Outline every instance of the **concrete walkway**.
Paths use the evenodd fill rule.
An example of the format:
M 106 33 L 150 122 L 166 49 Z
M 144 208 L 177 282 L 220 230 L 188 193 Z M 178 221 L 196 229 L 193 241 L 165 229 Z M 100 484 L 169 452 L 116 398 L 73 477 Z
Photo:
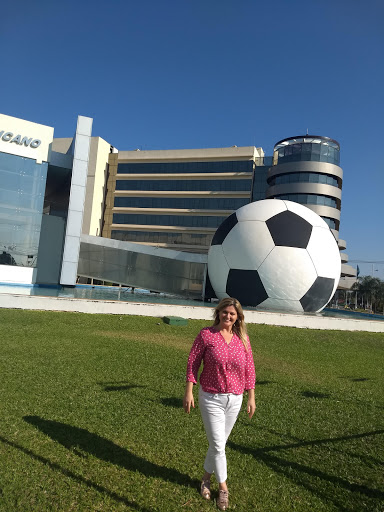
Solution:
M 213 307 L 190 306 L 132 302 L 126 302 L 50 297 L 11 294 L 0 294 L 0 308 L 53 311 L 63 311 L 98 314 L 133 315 L 158 317 L 171 316 L 178 316 L 190 319 L 197 319 L 212 320 Z M 247 323 L 262 324 L 303 328 L 332 330 L 380 332 L 384 333 L 384 321 L 366 320 L 359 320 L 347 318 L 339 318 L 271 312 L 251 311 L 245 311 L 245 319 Z

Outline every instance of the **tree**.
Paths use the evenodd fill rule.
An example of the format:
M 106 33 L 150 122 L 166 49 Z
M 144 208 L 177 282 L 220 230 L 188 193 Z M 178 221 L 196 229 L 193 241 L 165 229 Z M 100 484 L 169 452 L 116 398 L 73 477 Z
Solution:
M 357 291 L 358 297 L 358 302 L 362 307 L 366 309 L 370 309 L 374 311 L 379 306 L 381 310 L 381 301 L 384 300 L 382 296 L 384 292 L 384 282 L 377 278 L 370 276 L 359 277 L 351 289 Z
M 378 311 L 382 311 L 384 316 L 384 281 L 380 281 L 380 283 L 377 290 L 377 309 Z

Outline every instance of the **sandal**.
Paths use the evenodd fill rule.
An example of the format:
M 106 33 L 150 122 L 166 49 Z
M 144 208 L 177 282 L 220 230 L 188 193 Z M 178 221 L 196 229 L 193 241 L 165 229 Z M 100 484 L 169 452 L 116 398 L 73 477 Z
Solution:
M 200 491 L 201 495 L 204 499 L 208 500 L 211 498 L 210 485 L 210 480 L 202 480 L 201 484 L 201 488 Z
M 223 490 L 219 490 L 219 495 L 216 502 L 217 506 L 220 510 L 225 510 L 228 508 L 229 504 L 228 495 L 228 491 Z

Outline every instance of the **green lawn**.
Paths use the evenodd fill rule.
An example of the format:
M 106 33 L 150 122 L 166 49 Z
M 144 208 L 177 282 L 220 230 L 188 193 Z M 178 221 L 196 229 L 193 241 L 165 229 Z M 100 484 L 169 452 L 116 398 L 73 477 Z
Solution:
M 207 445 L 198 409 L 188 417 L 181 408 L 186 360 L 191 343 L 205 321 L 190 321 L 188 327 L 172 327 L 155 318 L 0 310 L 0 512 L 81 511 L 215 511 L 214 503 L 204 503 L 197 492 Z M 256 391 L 257 411 L 251 423 L 243 410 L 232 433 L 227 450 L 231 509 L 246 512 L 302 511 L 309 512 L 338 511 L 355 512 L 384 510 L 384 334 L 320 331 L 249 325 L 258 377 Z

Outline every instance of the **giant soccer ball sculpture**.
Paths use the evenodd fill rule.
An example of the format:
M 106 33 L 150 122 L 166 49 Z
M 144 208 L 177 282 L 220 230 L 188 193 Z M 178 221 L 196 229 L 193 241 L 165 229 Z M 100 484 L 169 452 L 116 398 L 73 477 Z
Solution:
M 333 234 L 323 219 L 307 207 L 290 201 L 275 199 L 267 199 L 243 206 L 225 220 L 216 231 L 208 254 L 208 273 L 213 288 L 218 298 L 235 297 L 243 304 L 269 310 L 300 312 L 317 312 L 324 308 L 334 294 L 340 278 L 341 262 L 338 246 Z

